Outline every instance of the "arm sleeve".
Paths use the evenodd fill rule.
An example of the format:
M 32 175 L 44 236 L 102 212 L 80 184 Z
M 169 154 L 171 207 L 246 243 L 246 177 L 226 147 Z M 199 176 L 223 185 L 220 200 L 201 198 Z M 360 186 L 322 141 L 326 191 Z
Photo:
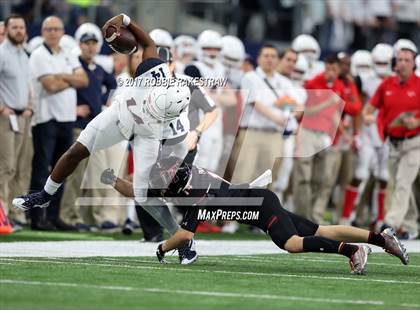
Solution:
M 344 112 L 350 115 L 351 116 L 355 116 L 359 114 L 361 110 L 362 106 L 359 93 L 357 89 L 356 84 L 351 82 L 348 86 L 350 90 L 350 94 L 346 96 L 345 101 Z
M 384 82 L 382 82 L 376 91 L 373 97 L 371 98 L 370 103 L 373 106 L 379 109 L 382 104 L 383 98 L 383 94 Z
M 44 59 L 43 58 L 41 54 L 37 53 L 31 55 L 29 62 L 30 66 L 30 68 L 33 78 L 38 79 L 43 76 L 54 74 L 54 72 L 52 69 L 50 64 Z
M 194 65 L 188 65 L 184 70 L 184 74 L 185 74 L 191 77 L 196 78 L 201 78 L 202 76 L 198 68 Z
M 253 86 L 252 79 L 251 80 L 250 76 L 246 75 L 242 80 L 241 84 L 242 94 L 242 98 L 244 98 L 244 103 L 246 104 L 250 104 L 255 102 L 256 100 L 256 93 Z
M 77 69 L 82 67 L 78 57 L 74 55 L 70 54 L 68 56 L 70 60 L 70 64 L 73 71 Z
M 148 58 L 140 63 L 136 70 L 136 77 L 137 77 L 145 73 L 154 67 L 160 65 L 164 63 L 161 59 L 157 58 Z
M 207 93 L 201 86 L 192 86 L 191 89 L 191 104 L 195 105 L 197 108 L 205 112 L 205 113 L 213 111 L 215 108 L 215 103 Z

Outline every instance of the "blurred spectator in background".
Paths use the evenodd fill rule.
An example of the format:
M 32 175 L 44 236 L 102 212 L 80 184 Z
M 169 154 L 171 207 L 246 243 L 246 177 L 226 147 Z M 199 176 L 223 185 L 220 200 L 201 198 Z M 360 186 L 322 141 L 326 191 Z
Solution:
M 305 34 L 301 34 L 294 39 L 292 43 L 292 49 L 300 55 L 302 55 L 306 58 L 308 65 L 305 76 L 304 75 L 304 80 L 307 81 L 313 78 L 324 70 L 324 63 L 319 60 L 321 54 L 321 50 L 319 44 L 314 37 Z
M 352 25 L 351 23 L 352 19 L 349 3 L 349 1 L 326 0 L 325 2 L 327 15 L 327 19 L 324 23 L 320 38 L 321 45 L 326 51 L 328 53 L 336 52 L 346 50 L 353 38 Z
M 256 66 L 255 62 L 251 55 L 247 54 L 246 55 L 244 61 L 243 60 L 242 68 L 241 68 L 244 73 L 246 73 L 254 70 Z
M 419 26 L 420 28 L 420 2 L 417 0 L 396 0 L 396 8 L 397 6 L 396 15 L 397 23 L 398 27 L 397 36 L 399 38 L 406 38 L 412 40 L 418 47 L 420 43 Z
M 336 56 L 328 56 L 325 60 L 325 71 L 316 76 L 305 84 L 308 94 L 308 98 L 299 130 L 296 139 L 296 159 L 294 165 L 293 181 L 295 213 L 308 218 L 314 219 L 314 208 L 317 204 L 317 199 L 323 199 L 320 193 L 324 180 L 330 178 L 325 174 L 332 172 L 326 169 L 327 165 L 327 148 L 331 146 L 332 140 L 336 134 L 342 111 L 343 102 L 341 98 L 344 98 L 344 87 L 342 83 L 339 79 L 340 70 L 339 61 Z
M 29 187 L 29 182 L 31 170 L 28 164 L 32 158 L 32 144 L 30 136 L 30 121 L 33 113 L 30 95 L 30 76 L 29 59 L 23 47 L 26 36 L 26 26 L 23 17 L 19 15 L 11 15 L 5 19 L 6 38 L 0 46 L 0 160 L 0 201 L 4 202 L 6 209 L 6 213 L 10 212 L 9 216 L 14 224 L 16 230 L 18 224 L 22 224 L 26 222 L 24 214 L 13 212 L 13 208 L 10 208 L 12 199 L 18 192 L 26 192 Z
M 363 113 L 365 123 L 369 125 L 376 121 L 375 110 L 379 110 L 377 125 L 382 139 L 387 136 L 390 146 L 389 164 L 390 170 L 389 191 L 391 195 L 390 209 L 385 213 L 384 227 L 389 226 L 399 231 L 404 238 L 415 238 L 418 234 L 418 211 L 416 206 L 410 202 L 412 195 L 412 186 L 419 172 L 420 166 L 420 107 L 419 103 L 420 93 L 420 79 L 414 74 L 416 50 L 416 46 L 409 40 L 399 40 L 394 47 L 396 55 L 395 75 L 384 80 L 369 103 L 365 107 Z
M 102 107 L 107 103 L 108 97 L 111 90 L 116 89 L 117 85 L 116 81 L 113 75 L 108 73 L 99 65 L 94 62 L 94 57 L 98 51 L 98 38 L 95 33 L 86 32 L 80 37 L 80 47 L 81 53 L 79 60 L 84 70 L 88 77 L 89 83 L 87 87 L 77 89 L 77 120 L 73 132 L 73 141 L 76 141 L 82 131 L 90 121 L 102 111 Z M 60 210 L 61 218 L 66 222 L 76 226 L 79 229 L 88 229 L 84 222 L 80 208 L 76 203 L 76 199 L 82 196 L 83 190 L 81 189 L 82 181 L 87 166 L 88 160 L 84 159 L 79 165 L 71 176 L 67 179 Z M 91 190 L 92 196 L 101 196 L 99 190 Z M 106 209 L 113 206 L 103 206 L 100 214 L 106 213 Z M 105 221 L 106 216 L 102 216 L 99 224 Z
M 371 27 L 372 29 L 372 33 L 368 47 L 372 48 L 376 43 L 381 42 L 392 44 L 395 40 L 395 31 L 396 27 L 395 22 L 395 17 L 394 15 L 396 10 L 395 1 L 391 0 L 369 0 L 368 5 L 368 9 L 373 19 Z
M 388 159 L 389 149 L 388 145 L 383 143 L 378 134 L 378 130 L 376 122 L 368 126 L 362 125 L 359 135 L 359 142 L 354 144 L 356 146 L 357 156 L 353 179 L 346 189 L 343 204 L 340 224 L 352 224 L 357 225 L 365 223 L 356 223 L 357 219 L 352 222 L 352 211 L 364 190 L 371 173 L 377 181 L 378 185 L 374 192 L 373 198 L 369 203 L 372 207 L 373 214 L 376 213 L 370 224 L 371 228 L 380 231 L 384 217 L 384 208 L 385 190 L 387 185 L 388 175 Z M 372 51 L 371 55 L 366 51 L 360 51 L 353 54 L 352 61 L 352 66 L 354 65 L 353 76 L 358 85 L 360 91 L 365 104 L 370 101 L 382 81 L 392 73 L 391 63 L 393 54 L 393 47 L 387 44 L 381 43 L 376 45 Z
M 359 92 L 355 83 L 350 73 L 351 61 L 349 54 L 342 52 L 338 54 L 340 70 L 339 80 L 343 86 L 343 91 L 339 93 L 341 97 L 345 102 L 343 113 L 341 115 L 338 131 L 334 138 L 332 146 L 326 150 L 326 159 L 322 185 L 317 195 L 318 195 L 315 205 L 313 207 L 313 218 L 319 223 L 324 223 L 324 214 L 327 207 L 336 184 L 337 184 L 337 194 L 333 202 L 339 218 L 341 211 L 341 200 L 346 187 L 352 179 L 354 155 L 354 138 L 359 132 L 358 124 L 356 120 L 361 111 L 362 105 Z
M 186 66 L 190 64 L 196 57 L 197 50 L 196 49 L 196 40 L 192 36 L 184 35 L 180 35 L 174 40 L 175 48 L 175 61 L 176 73 L 183 74 Z
M 0 21 L 0 44 L 4 41 L 5 37 L 5 30 L 6 32 L 5 26 L 3 21 Z
M 241 120 L 240 127 L 235 143 L 232 156 L 236 162 L 232 178 L 232 183 L 240 183 L 249 182 L 261 174 L 267 169 L 273 169 L 274 173 L 277 173 L 279 166 L 274 167 L 277 158 L 281 157 L 283 149 L 283 142 L 282 135 L 287 121 L 288 115 L 282 108 L 283 102 L 282 98 L 286 95 L 285 90 L 293 88 L 292 84 L 287 79 L 276 72 L 279 59 L 279 55 L 277 50 L 273 45 L 265 44 L 260 48 L 258 59 L 258 66 L 255 71 L 252 71 L 245 74 L 241 84 L 242 93 L 242 97 L 244 101 L 244 112 Z
M 59 42 L 64 33 L 64 25 L 58 17 L 50 16 L 45 19 L 42 24 L 42 35 L 45 41 L 30 55 L 30 65 L 32 80 L 34 117 L 32 130 L 34 146 L 34 155 L 32 166 L 31 190 L 41 190 L 47 179 L 51 169 L 60 157 L 70 146 L 73 141 L 73 134 L 72 130 L 76 119 L 76 105 L 77 101 L 76 88 L 87 87 L 88 79 L 77 57 L 59 48 Z M 75 228 L 66 224 L 59 217 L 59 205 L 63 188 L 62 186 L 53 198 L 47 212 L 47 219 L 45 219 L 45 209 L 37 208 L 31 211 L 31 228 L 37 230 L 67 230 Z

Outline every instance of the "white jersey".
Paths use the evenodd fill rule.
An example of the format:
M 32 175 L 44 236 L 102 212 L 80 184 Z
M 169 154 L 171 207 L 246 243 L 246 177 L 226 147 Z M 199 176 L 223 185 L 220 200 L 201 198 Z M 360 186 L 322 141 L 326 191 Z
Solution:
M 126 87 L 120 89 L 112 100 L 113 104 L 117 105 L 118 109 L 119 128 L 124 136 L 129 139 L 133 134 L 155 139 L 160 140 L 177 138 L 187 134 L 189 130 L 188 110 L 183 111 L 178 118 L 167 122 L 159 122 L 149 114 L 145 107 L 145 103 L 153 86 L 143 86 L 147 80 L 144 78 L 170 78 L 171 76 L 168 65 L 164 63 L 160 63 L 156 65 L 151 64 L 149 70 L 147 64 L 143 66 L 148 70 L 140 75 L 136 80 L 133 85 L 126 85 Z
M 374 95 L 382 80 L 376 73 L 372 72 L 371 74 L 363 75 L 359 76 L 362 82 L 362 91 L 366 96 L 366 102 L 368 103 Z M 367 143 L 375 147 L 379 147 L 383 145 L 383 143 L 379 136 L 378 130 L 376 122 L 368 126 L 363 125 L 361 132 L 362 143 Z
M 306 81 L 313 79 L 314 77 L 324 71 L 325 67 L 323 62 L 319 61 L 315 61 L 309 66 L 307 71 L 305 72 L 304 79 Z

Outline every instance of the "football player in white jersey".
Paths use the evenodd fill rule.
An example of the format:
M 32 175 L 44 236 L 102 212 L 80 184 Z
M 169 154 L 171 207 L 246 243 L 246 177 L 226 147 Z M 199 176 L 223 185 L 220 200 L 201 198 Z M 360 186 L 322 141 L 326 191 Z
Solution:
M 149 32 L 149 36 L 154 40 L 156 46 L 159 47 L 164 47 L 169 49 L 172 51 L 174 47 L 174 42 L 171 34 L 166 30 L 158 28 L 157 28 Z
M 189 64 L 195 59 L 197 51 L 196 50 L 196 40 L 191 36 L 185 35 L 181 35 L 176 37 L 174 41 L 175 49 L 175 70 L 177 74 L 184 74 L 185 67 Z
M 357 148 L 357 158 L 355 171 L 353 179 L 346 189 L 342 216 L 340 222 L 342 224 L 350 224 L 352 211 L 364 186 L 360 186 L 363 181 L 363 185 L 372 173 L 377 181 L 378 185 L 374 192 L 374 197 L 372 204 L 376 210 L 376 218 L 372 222 L 372 227 L 374 224 L 378 230 L 381 226 L 384 218 L 384 200 L 388 177 L 388 145 L 382 142 L 379 136 L 376 122 L 368 126 L 363 124 L 360 132 L 359 141 Z M 392 72 L 391 63 L 393 54 L 393 50 L 392 46 L 382 43 L 378 43 L 373 49 L 371 53 L 364 51 L 357 51 L 353 57 L 355 61 L 353 72 L 356 76 L 356 82 L 359 86 L 365 102 L 369 102 L 384 78 L 388 77 Z
M 222 37 L 216 31 L 210 30 L 205 30 L 199 36 L 197 41 L 198 49 L 198 60 L 187 66 L 184 72 L 185 74 L 194 78 L 204 78 L 207 82 L 214 78 L 221 82 L 226 75 L 225 69 L 220 60 L 220 54 L 222 47 Z M 198 154 L 196 159 L 196 163 L 212 171 L 217 171 L 219 162 L 222 155 L 223 147 L 223 133 L 222 114 L 220 113 L 212 125 L 201 135 Z M 226 87 L 222 87 L 219 85 L 208 85 L 211 83 L 207 83 L 206 88 L 208 89 L 210 97 L 215 101 L 216 105 L 225 106 L 234 105 L 235 101 L 234 92 Z
M 308 69 L 305 74 L 304 79 L 306 81 L 311 79 L 318 74 L 324 70 L 324 63 L 318 60 L 321 53 L 320 47 L 316 39 L 309 35 L 305 34 L 301 34 L 294 39 L 292 43 L 292 49 L 298 53 L 304 55 L 308 63 Z
M 150 169 L 159 157 L 163 157 L 173 153 L 185 156 L 188 150 L 184 141 L 189 128 L 188 118 L 184 125 L 179 126 L 180 119 L 186 112 L 191 96 L 188 86 L 164 86 L 144 87 L 145 78 L 150 78 L 156 81 L 170 78 L 171 74 L 168 66 L 158 57 L 155 43 L 148 34 L 127 16 L 122 14 L 109 20 L 104 27 L 104 32 L 110 24 L 118 30 L 123 24 L 131 31 L 143 49 L 143 60 L 136 70 L 137 83 L 117 92 L 112 101 L 111 107 L 101 113 L 87 125 L 71 148 L 60 158 L 47 181 L 42 191 L 18 197 L 13 200 L 13 205 L 17 208 L 25 211 L 37 207 L 48 207 L 52 197 L 65 180 L 75 169 L 81 160 L 88 157 L 92 152 L 110 147 L 124 140 L 132 140 L 135 170 L 133 189 L 136 203 L 143 207 L 163 226 L 173 233 L 177 230 L 178 226 L 167 207 L 162 207 L 159 201 L 147 200 L 148 181 Z
M 292 207 L 292 198 L 290 194 L 287 200 L 287 204 L 284 194 L 289 185 L 290 178 L 293 168 L 293 160 L 295 145 L 295 136 L 298 125 L 298 119 L 302 118 L 304 105 L 306 102 L 307 97 L 306 90 L 301 85 L 297 85 L 293 80 L 297 63 L 299 58 L 307 63 L 306 57 L 302 54 L 298 55 L 296 51 L 289 48 L 287 48 L 280 53 L 280 59 L 278 67 L 278 72 L 286 79 L 290 82 L 289 84 L 292 89 L 288 90 L 288 93 L 294 101 L 294 106 L 290 109 L 286 127 L 283 133 L 283 150 L 282 159 L 276 180 L 273 184 L 273 188 L 274 188 L 281 201 L 283 201 L 290 207 Z M 305 73 L 307 69 L 304 69 L 301 76 Z M 302 68 L 302 62 L 298 65 Z

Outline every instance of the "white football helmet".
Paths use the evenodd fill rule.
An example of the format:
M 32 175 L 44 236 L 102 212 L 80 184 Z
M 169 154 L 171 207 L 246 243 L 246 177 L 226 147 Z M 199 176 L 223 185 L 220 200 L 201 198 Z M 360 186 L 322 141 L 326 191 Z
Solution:
M 157 47 L 165 47 L 171 49 L 173 48 L 174 44 L 174 42 L 171 34 L 167 31 L 163 29 L 157 28 L 156 28 L 149 33 L 150 36 L 154 41 Z
M 41 36 L 34 36 L 27 44 L 27 49 L 29 53 L 31 53 L 38 47 L 43 44 L 44 40 Z
M 181 35 L 177 37 L 176 37 L 174 41 L 175 48 L 176 50 L 176 54 L 178 58 L 182 58 L 183 56 L 188 54 L 193 56 L 193 58 L 196 54 L 196 40 L 191 36 L 185 35 Z
M 214 48 L 221 49 L 222 47 L 222 38 L 219 33 L 213 30 L 206 30 L 202 32 L 201 32 L 198 38 L 197 42 L 200 49 L 209 48 Z
M 394 55 L 396 55 L 397 51 L 402 50 L 409 50 L 416 54 L 418 53 L 417 47 L 416 46 L 411 40 L 405 39 L 400 39 L 394 44 L 393 49 L 394 47 Z
M 295 67 L 291 75 L 291 79 L 300 85 L 303 85 L 305 81 L 304 77 L 309 68 L 309 65 L 307 60 L 305 56 L 301 54 L 299 54 L 296 62 Z
M 372 57 L 370 52 L 366 50 L 358 50 L 352 55 L 351 60 L 351 74 L 354 76 L 363 75 L 369 73 L 371 73 L 373 68 L 373 64 Z
M 221 50 L 222 46 L 222 39 L 219 33 L 213 30 L 206 30 L 201 33 L 198 37 L 197 43 L 200 50 L 199 51 L 198 58 L 209 65 L 215 65 L 219 60 L 220 52 L 216 51 L 209 51 L 205 49 L 214 49 Z
M 415 60 L 416 68 L 416 75 L 420 77 L 420 55 L 417 55 Z
M 60 48 L 69 52 L 72 52 L 74 48 L 76 48 L 78 45 L 77 41 L 71 36 L 66 34 L 64 34 L 60 40 L 59 44 Z
M 96 25 L 92 23 L 84 23 L 78 27 L 74 35 L 75 38 L 78 44 L 80 43 L 80 39 L 84 33 L 93 33 L 96 37 L 98 39 L 97 52 L 98 53 L 99 53 L 103 44 L 103 38 L 102 33 L 99 27 Z
M 244 45 L 240 39 L 234 36 L 227 35 L 222 38 L 222 46 L 221 55 L 223 58 L 223 64 L 227 67 L 233 67 L 237 68 L 241 66 L 245 57 L 245 49 Z
M 191 95 L 189 87 L 185 86 L 171 86 L 169 87 L 152 87 L 149 92 L 145 101 L 145 110 L 151 117 L 159 122 L 165 122 L 170 121 L 178 117 L 187 107 L 190 101 Z
M 383 43 L 378 43 L 372 50 L 371 54 L 373 62 L 373 67 L 375 71 L 378 75 L 382 77 L 390 75 L 392 72 L 392 66 L 393 48 L 391 45 Z
M 306 58 L 309 63 L 310 64 L 314 62 L 319 59 L 321 51 L 320 52 L 320 47 L 318 43 L 315 38 L 310 35 L 305 34 L 301 34 L 294 39 L 292 43 L 292 49 L 296 51 L 297 53 L 305 55 Z

